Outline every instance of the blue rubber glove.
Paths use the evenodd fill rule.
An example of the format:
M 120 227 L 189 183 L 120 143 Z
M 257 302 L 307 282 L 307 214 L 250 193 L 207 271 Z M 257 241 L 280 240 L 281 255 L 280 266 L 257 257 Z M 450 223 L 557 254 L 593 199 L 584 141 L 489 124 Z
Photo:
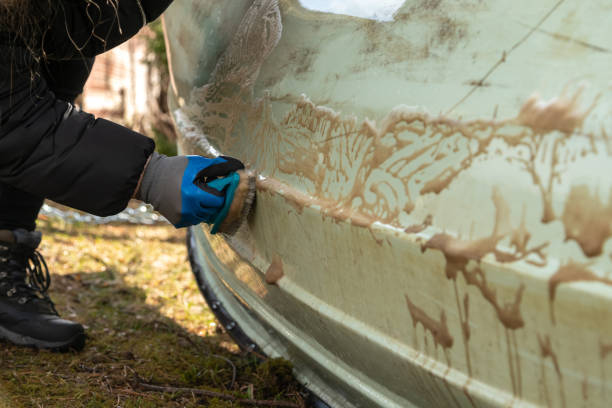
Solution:
M 177 228 L 198 224 L 203 222 L 211 224 L 217 221 L 224 207 L 227 190 L 224 183 L 218 183 L 222 179 L 245 167 L 242 163 L 234 158 L 223 156 L 211 159 L 200 156 L 183 156 L 167 157 L 154 152 L 144 172 L 140 188 L 135 197 L 150 204 Z

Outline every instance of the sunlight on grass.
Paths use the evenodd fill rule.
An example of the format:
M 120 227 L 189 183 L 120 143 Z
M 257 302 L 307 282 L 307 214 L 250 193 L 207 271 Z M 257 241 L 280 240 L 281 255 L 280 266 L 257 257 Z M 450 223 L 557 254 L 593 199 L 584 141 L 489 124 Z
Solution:
M 86 349 L 80 353 L 58 354 L 0 343 L 0 405 L 32 407 L 189 407 L 202 406 L 225 407 L 252 406 L 193 393 L 177 392 L 157 392 L 144 388 L 143 384 L 214 391 L 236 399 L 280 400 L 300 407 L 304 404 L 299 386 L 292 377 L 290 364 L 281 360 L 258 361 L 254 356 L 241 354 L 228 335 L 221 330 L 199 291 L 188 264 L 184 231 L 178 231 L 170 226 L 133 226 L 70 225 L 55 219 L 38 220 L 44 236 L 40 249 L 50 267 L 52 278 L 50 294 L 62 316 L 84 324 L 88 335 Z

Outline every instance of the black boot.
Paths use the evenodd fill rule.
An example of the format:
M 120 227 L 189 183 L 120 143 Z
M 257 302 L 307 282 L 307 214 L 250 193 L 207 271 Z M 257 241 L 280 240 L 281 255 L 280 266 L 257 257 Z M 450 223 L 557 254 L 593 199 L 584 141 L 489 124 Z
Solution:
M 62 351 L 70 349 L 79 350 L 83 348 L 85 341 L 84 329 L 80 324 L 66 320 L 60 318 L 52 302 L 46 293 L 50 283 L 50 278 L 47 266 L 41 254 L 36 250 L 41 240 L 41 232 L 31 232 L 24 230 L 16 230 L 12 232 L 15 239 L 15 243 L 0 242 L 0 338 L 6 339 L 15 344 Z

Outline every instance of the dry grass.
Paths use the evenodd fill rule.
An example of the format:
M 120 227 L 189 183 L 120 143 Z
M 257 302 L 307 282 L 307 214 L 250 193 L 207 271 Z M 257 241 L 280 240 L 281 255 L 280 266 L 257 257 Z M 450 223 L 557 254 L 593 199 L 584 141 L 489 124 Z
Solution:
M 220 329 L 198 290 L 187 261 L 184 232 L 169 226 L 118 226 L 64 225 L 60 220 L 46 220 L 38 222 L 44 236 L 40 250 L 44 254 L 52 272 L 52 283 L 50 294 L 62 316 L 83 323 L 89 336 L 83 352 L 61 354 L 16 347 L 6 343 L 0 343 L 0 402 L 12 407 L 181 407 L 207 406 L 216 407 L 253 406 L 253 399 L 286 401 L 302 407 L 304 402 L 287 362 L 280 360 L 257 361 L 254 356 L 241 354 L 228 336 Z M 236 400 L 230 401 L 206 396 L 207 391 L 214 391 Z M 169 387 L 206 390 L 202 392 L 171 392 Z M 166 392 L 153 391 L 142 383 L 166 387 Z

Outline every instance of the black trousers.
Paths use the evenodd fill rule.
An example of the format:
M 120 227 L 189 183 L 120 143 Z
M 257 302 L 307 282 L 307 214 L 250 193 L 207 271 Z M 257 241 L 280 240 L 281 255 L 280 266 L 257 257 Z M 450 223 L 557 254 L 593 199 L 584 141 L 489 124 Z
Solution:
M 83 91 L 83 87 L 91 71 L 95 58 L 83 58 L 77 60 L 49 61 L 42 66 L 40 73 L 49 87 L 55 94 L 57 98 L 73 103 L 77 96 Z M 35 222 L 45 197 L 39 197 L 6 184 L 0 183 L 0 229 L 6 229 L 13 230 L 21 228 L 31 231 L 35 229 Z M 41 182 L 44 182 L 44 175 L 41 175 Z
M 6 229 L 13 230 L 21 228 L 31 231 L 35 229 L 35 222 L 39 211 L 43 203 L 43 198 L 32 195 L 28 193 L 5 184 L 0 183 L 0 229 Z

